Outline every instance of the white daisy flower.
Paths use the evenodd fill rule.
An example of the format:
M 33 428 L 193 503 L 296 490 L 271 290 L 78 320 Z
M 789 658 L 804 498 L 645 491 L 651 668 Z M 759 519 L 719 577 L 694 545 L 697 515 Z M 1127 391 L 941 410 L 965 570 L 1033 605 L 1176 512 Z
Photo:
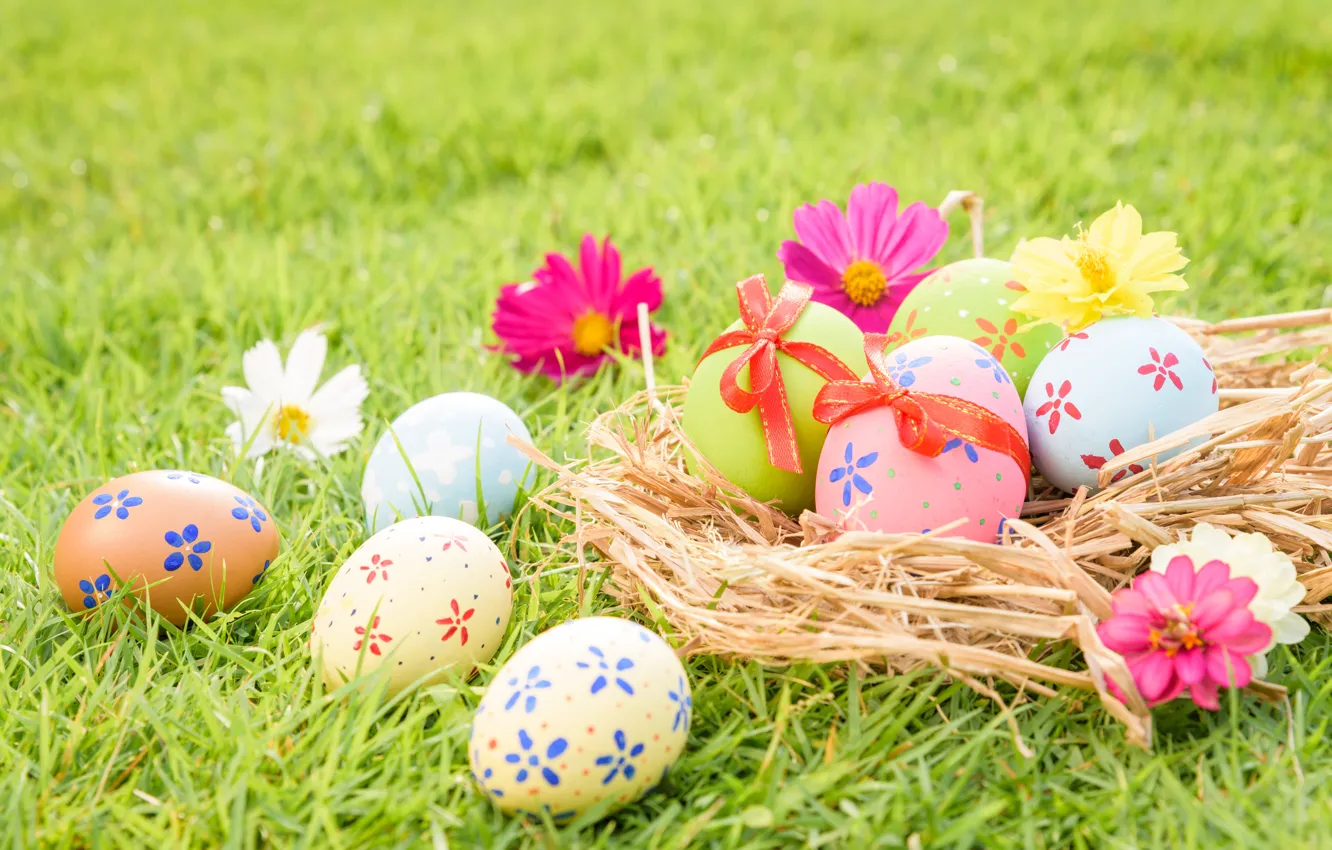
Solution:
M 327 338 L 318 330 L 306 330 L 298 336 L 290 351 L 284 366 L 278 347 L 270 340 L 261 341 L 243 355 L 243 371 L 248 387 L 223 387 L 223 400 L 239 419 L 225 430 L 239 453 L 251 439 L 248 456 L 259 457 L 276 448 L 290 449 L 308 460 L 341 452 L 364 428 L 359 408 L 369 392 L 359 364 L 344 368 L 316 390 L 327 352 Z
M 1232 578 L 1248 577 L 1258 586 L 1258 593 L 1248 606 L 1255 619 L 1267 624 L 1272 629 L 1272 639 L 1262 652 L 1266 653 L 1276 644 L 1295 644 L 1309 634 L 1310 626 L 1306 619 L 1290 609 L 1301 603 L 1307 591 L 1297 577 L 1295 566 L 1287 555 L 1276 549 L 1268 538 L 1260 533 L 1238 534 L 1232 538 L 1225 530 L 1201 522 L 1192 530 L 1192 535 L 1179 543 L 1157 547 L 1151 555 L 1151 570 L 1163 574 L 1171 560 L 1180 555 L 1188 555 L 1197 570 L 1215 559 L 1227 564 Z M 1265 657 L 1261 666 L 1265 670 Z

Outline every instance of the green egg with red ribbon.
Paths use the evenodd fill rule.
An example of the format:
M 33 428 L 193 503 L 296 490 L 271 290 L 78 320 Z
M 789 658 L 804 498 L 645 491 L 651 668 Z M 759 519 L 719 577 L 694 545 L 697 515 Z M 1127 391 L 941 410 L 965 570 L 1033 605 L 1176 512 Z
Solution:
M 1023 396 L 1039 361 L 1061 340 L 1061 331 L 1053 324 L 1031 325 L 1031 317 L 1012 311 L 1011 306 L 1025 291 L 1013 278 L 1009 262 L 988 258 L 976 258 L 953 263 L 937 270 L 922 281 L 906 296 L 889 326 L 889 338 L 895 346 L 928 336 L 945 335 L 971 340 L 991 353 L 1002 365 L 1016 387 L 1019 396 Z
M 792 517 L 813 508 L 817 466 L 828 428 L 813 417 L 814 398 L 829 380 L 858 380 L 868 369 L 863 350 L 863 334 L 850 319 L 832 307 L 812 302 L 810 287 L 788 281 L 774 297 L 761 274 L 736 284 L 741 318 L 714 340 L 697 366 L 690 383 L 681 424 L 695 451 L 686 450 L 686 462 L 692 475 L 709 478 L 699 456 L 722 477 L 755 500 L 772 503 Z

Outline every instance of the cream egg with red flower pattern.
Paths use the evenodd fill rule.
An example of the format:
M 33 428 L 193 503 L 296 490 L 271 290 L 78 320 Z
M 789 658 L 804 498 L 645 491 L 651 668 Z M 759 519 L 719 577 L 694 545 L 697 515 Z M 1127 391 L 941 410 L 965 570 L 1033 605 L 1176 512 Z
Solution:
M 374 535 L 351 555 L 331 580 L 313 622 L 311 647 L 330 689 L 362 676 L 387 676 L 390 694 L 417 683 L 428 684 L 453 674 L 466 676 L 492 657 L 502 641 L 512 611 L 512 585 L 508 567 L 498 548 L 483 532 L 457 519 L 429 516 L 401 521 Z

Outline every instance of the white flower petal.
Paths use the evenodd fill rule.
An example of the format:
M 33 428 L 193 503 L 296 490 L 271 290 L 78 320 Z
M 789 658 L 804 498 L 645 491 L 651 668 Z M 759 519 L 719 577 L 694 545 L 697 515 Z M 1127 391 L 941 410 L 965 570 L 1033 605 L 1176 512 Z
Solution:
M 359 414 L 360 406 L 368 394 L 368 386 L 361 374 L 360 365 L 352 365 L 341 370 L 331 378 L 310 397 L 307 407 L 309 414 L 317 421 L 342 413 Z
M 1276 642 L 1283 644 L 1293 644 L 1299 642 L 1310 634 L 1310 625 L 1304 617 L 1294 612 L 1290 612 L 1272 624 Z
M 288 355 L 284 373 L 281 398 L 284 404 L 293 404 L 305 407 L 312 397 L 325 361 L 327 349 L 327 338 L 318 331 L 307 330 L 299 334 Z
M 224 403 L 235 415 L 240 416 L 243 408 L 253 397 L 253 393 L 247 388 L 231 386 L 226 386 L 221 389 L 221 395 Z
M 248 386 L 257 397 L 269 401 L 278 401 L 281 397 L 283 382 L 283 367 L 280 353 L 275 343 L 270 340 L 263 340 L 247 351 L 243 358 L 243 371 Z

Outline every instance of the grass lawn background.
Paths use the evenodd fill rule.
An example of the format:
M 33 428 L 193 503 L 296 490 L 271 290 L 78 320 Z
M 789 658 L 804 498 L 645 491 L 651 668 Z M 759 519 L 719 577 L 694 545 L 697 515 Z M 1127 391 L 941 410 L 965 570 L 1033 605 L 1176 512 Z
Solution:
M 675 2 L 580 4 L 330 0 L 324 3 L 17 0 L 0 9 L 0 828 L 3 846 L 115 847 L 698 846 L 1316 846 L 1330 841 L 1332 655 L 1324 632 L 1274 657 L 1271 678 L 1291 688 L 1289 708 L 1235 699 L 1213 716 L 1180 703 L 1158 710 L 1155 752 L 1135 751 L 1098 707 L 1061 699 L 1020 705 L 1016 718 L 1035 758 L 1020 756 L 995 705 L 936 675 L 858 678 L 830 665 L 775 669 L 703 659 L 691 663 L 696 709 L 690 748 L 663 790 L 613 818 L 554 831 L 499 816 L 468 781 L 465 746 L 470 709 L 489 676 L 384 702 L 373 694 L 329 699 L 308 666 L 307 625 L 329 575 L 365 537 L 358 494 L 362 464 L 385 422 L 420 398 L 457 388 L 488 392 L 517 408 L 547 452 L 580 454 L 580 426 L 642 384 L 634 364 L 564 390 L 518 375 L 483 349 L 498 285 L 527 276 L 545 250 L 573 250 L 583 231 L 613 234 L 630 269 L 653 263 L 665 282 L 670 349 L 658 373 L 678 379 L 734 312 L 733 282 L 755 271 L 781 276 L 774 254 L 801 201 L 845 197 L 856 181 L 888 179 L 909 202 L 968 187 L 986 197 L 989 253 L 1006 258 L 1020 235 L 1058 235 L 1121 200 L 1138 205 L 1149 228 L 1179 231 L 1192 288 L 1169 306 L 1209 318 L 1320 306 L 1330 281 L 1332 21 L 1324 3 L 843 3 Z M 140 624 L 71 620 L 49 577 L 53 544 L 69 508 L 109 476 L 166 465 L 228 477 L 272 507 L 286 543 L 268 578 L 231 617 L 185 632 L 146 637 Z M 263 336 L 283 344 L 315 321 L 330 327 L 330 368 L 362 362 L 371 384 L 366 435 L 328 466 L 273 457 L 260 477 L 231 457 L 219 387 L 241 381 L 241 353 Z M 556 570 L 519 586 L 515 618 L 498 661 L 539 631 L 578 614 L 573 574 Z M 520 564 L 549 556 L 561 530 L 538 517 L 517 532 Z M 967 256 L 961 215 L 944 258 Z

